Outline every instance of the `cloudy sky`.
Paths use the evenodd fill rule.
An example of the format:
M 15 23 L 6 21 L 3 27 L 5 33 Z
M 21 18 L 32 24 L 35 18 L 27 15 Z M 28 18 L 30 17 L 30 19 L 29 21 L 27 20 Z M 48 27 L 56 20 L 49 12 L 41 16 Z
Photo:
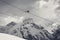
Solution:
M 8 23 L 12 21 L 18 22 L 18 20 L 20 20 L 20 17 L 22 19 L 26 17 L 33 17 L 35 20 L 36 18 L 39 19 L 40 19 L 28 13 L 27 15 L 24 11 L 26 11 L 26 10 L 30 10 L 30 13 L 33 13 L 35 15 L 39 16 L 39 17 L 43 17 L 43 18 L 51 20 L 57 18 L 55 11 L 54 11 L 56 7 L 58 7 L 58 4 L 54 4 L 54 0 L 53 0 L 52 1 L 50 0 L 48 1 L 48 0 L 43 1 L 43 0 L 0 0 L 0 25 L 6 25 Z M 23 17 L 22 16 L 23 16 Z M 22 18 L 21 17 L 22 17 Z

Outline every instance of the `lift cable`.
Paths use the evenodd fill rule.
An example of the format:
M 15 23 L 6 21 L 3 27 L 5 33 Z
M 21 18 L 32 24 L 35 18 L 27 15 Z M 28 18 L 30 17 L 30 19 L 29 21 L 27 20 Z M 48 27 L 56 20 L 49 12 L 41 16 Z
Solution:
M 16 8 L 25 13 L 28 13 L 35 16 L 39 18 L 41 18 L 47 21 L 52 22 L 54 22 L 50 20 L 42 17 L 36 15 L 32 13 L 31 14 L 29 10 L 26 11 L 13 5 L 8 3 L 8 2 L 1 0 L 0 1 L 1 1 L 11 6 Z

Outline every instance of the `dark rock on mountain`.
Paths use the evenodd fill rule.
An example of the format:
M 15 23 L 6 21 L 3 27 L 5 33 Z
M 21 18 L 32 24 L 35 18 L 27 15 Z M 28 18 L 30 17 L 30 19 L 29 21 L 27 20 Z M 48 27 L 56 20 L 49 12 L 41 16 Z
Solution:
M 53 32 L 54 40 L 60 40 L 60 25 L 58 25 L 57 30 L 56 28 L 54 34 Z
M 20 31 L 23 37 L 24 38 L 28 40 L 53 40 L 53 38 L 54 38 L 52 34 L 51 34 L 41 26 L 39 26 L 34 23 L 31 23 L 27 24 L 22 24 L 25 26 L 22 26 Z

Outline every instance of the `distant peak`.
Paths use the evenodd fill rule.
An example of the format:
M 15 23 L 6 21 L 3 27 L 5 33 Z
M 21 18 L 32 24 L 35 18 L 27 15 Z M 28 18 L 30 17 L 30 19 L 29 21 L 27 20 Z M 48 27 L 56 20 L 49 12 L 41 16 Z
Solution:
M 11 22 L 6 25 L 8 26 L 13 26 L 17 24 L 15 22 Z

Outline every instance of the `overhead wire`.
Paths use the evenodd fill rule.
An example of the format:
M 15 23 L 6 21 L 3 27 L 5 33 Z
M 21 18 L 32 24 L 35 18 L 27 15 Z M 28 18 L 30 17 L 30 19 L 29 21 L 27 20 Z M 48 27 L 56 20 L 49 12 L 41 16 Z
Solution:
M 26 11 L 23 9 L 19 8 L 14 5 L 8 3 L 8 2 L 1 0 L 0 1 L 5 3 L 11 6 L 16 8 L 25 13 L 26 13 L 30 14 L 39 18 L 41 18 L 47 21 L 52 22 L 54 22 L 50 20 L 45 18 L 41 17 L 29 12 L 28 13 L 26 9 Z
M 2 2 L 15 8 L 19 9 L 20 11 L 24 11 L 24 10 L 13 5 L 5 1 L 1 0 L 0 1 Z

